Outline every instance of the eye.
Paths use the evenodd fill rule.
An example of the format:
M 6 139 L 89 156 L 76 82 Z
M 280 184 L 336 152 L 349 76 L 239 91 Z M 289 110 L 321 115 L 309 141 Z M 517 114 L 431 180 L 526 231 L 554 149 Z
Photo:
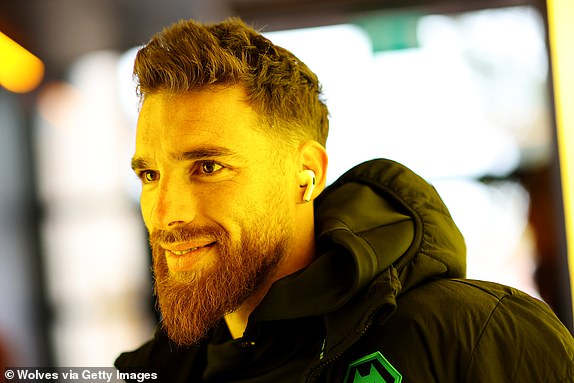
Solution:
M 149 170 L 144 170 L 146 171 L 141 171 L 138 175 L 142 182 L 145 184 L 153 182 L 157 180 L 159 176 L 157 172 Z
M 224 168 L 223 167 L 223 166 L 214 161 L 203 161 L 201 164 L 201 173 L 205 174 L 206 175 L 211 175 Z

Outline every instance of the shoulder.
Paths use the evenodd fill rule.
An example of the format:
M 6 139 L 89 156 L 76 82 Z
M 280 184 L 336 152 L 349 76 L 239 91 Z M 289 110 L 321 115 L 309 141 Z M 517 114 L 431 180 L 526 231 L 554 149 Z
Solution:
M 486 301 L 490 302 L 482 314 L 484 319 L 466 330 L 478 332 L 473 338 L 464 377 L 465 381 L 471 381 L 473 376 L 482 376 L 494 379 L 502 374 L 510 381 L 574 381 L 574 340 L 571 334 L 546 304 L 516 289 L 494 283 L 468 280 L 454 280 L 453 284 L 461 287 L 461 292 L 478 292 L 470 295 L 476 299 L 477 303 L 470 302 L 464 306 L 472 312 L 475 307 L 485 306 L 482 302 Z
M 510 287 L 488 282 L 459 279 L 445 279 L 426 283 L 398 297 L 396 311 L 392 316 L 374 325 L 358 345 L 359 353 L 366 351 L 379 351 L 403 373 L 407 381 L 466 381 L 559 381 L 574 376 L 574 340 L 568 331 L 544 303 Z
M 452 322 L 460 322 L 463 329 L 485 326 L 489 325 L 491 321 L 519 319 L 520 324 L 528 317 L 535 321 L 542 321 L 553 327 L 563 328 L 564 327 L 545 303 L 521 291 L 511 287 L 492 282 L 464 279 L 440 279 L 422 285 L 401 295 L 397 299 L 398 306 L 396 316 L 403 320 L 407 319 L 416 321 L 423 317 L 426 322 L 430 319 L 435 320 L 438 327 L 444 320 L 452 330 Z

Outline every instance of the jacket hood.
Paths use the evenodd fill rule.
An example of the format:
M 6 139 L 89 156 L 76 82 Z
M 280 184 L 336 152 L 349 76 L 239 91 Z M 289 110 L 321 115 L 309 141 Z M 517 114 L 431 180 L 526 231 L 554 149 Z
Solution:
M 315 202 L 315 224 L 318 257 L 316 261 L 304 270 L 276 282 L 272 287 L 263 302 L 252 314 L 252 319 L 259 320 L 289 319 L 308 316 L 323 315 L 338 310 L 379 277 L 379 282 L 384 281 L 395 297 L 430 279 L 463 277 L 465 273 L 465 243 L 448 210 L 433 186 L 401 164 L 388 160 L 373 160 L 361 164 L 348 171 L 322 193 Z

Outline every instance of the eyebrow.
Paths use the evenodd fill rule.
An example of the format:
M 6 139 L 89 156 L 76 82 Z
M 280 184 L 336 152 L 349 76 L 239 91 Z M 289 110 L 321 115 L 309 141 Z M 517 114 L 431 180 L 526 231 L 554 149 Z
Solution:
M 192 150 L 183 152 L 173 153 L 169 157 L 176 162 L 180 162 L 203 159 L 206 159 L 218 157 L 228 157 L 235 156 L 235 153 L 227 148 L 218 146 L 205 146 L 207 147 L 202 147 Z M 131 168 L 134 170 L 139 169 L 143 169 L 151 167 L 151 162 L 142 157 L 134 156 L 131 162 Z

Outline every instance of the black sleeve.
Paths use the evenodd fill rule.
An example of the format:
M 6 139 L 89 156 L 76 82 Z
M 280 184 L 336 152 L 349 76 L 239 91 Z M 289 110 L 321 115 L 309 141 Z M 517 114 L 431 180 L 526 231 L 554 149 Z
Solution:
M 482 329 L 476 344 L 469 357 L 468 366 L 464 374 L 464 382 L 574 382 L 574 339 L 567 329 L 544 303 L 514 289 L 509 289 L 511 293 L 501 298 Z

